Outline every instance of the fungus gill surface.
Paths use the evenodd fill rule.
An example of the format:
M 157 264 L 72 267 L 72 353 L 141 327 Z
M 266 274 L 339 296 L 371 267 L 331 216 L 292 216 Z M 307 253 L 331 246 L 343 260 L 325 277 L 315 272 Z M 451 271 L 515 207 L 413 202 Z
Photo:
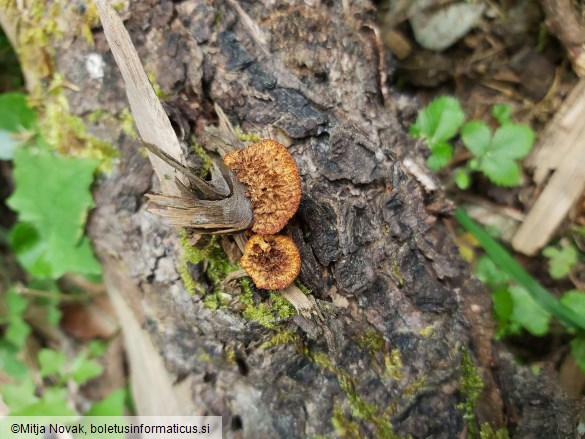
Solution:
M 257 234 L 273 234 L 279 232 L 296 212 L 301 198 L 301 182 L 298 167 L 292 156 L 284 146 L 272 140 L 263 140 L 248 147 L 231 152 L 225 155 L 224 162 L 234 173 L 239 181 L 245 185 L 247 189 L 246 195 L 251 199 L 254 213 L 254 223 L 251 229 Z
M 243 256 L 240 261 L 241 265 L 252 279 L 257 288 L 271 290 L 275 290 L 284 288 L 290 285 L 300 272 L 301 262 L 299 251 L 292 239 L 286 236 L 278 235 L 253 235 L 246 244 Z

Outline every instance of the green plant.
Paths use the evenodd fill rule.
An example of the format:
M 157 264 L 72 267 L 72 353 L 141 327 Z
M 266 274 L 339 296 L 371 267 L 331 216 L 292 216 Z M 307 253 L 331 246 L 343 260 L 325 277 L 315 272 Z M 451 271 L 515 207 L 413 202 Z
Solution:
M 476 268 L 478 278 L 484 282 L 492 292 L 495 318 L 498 324 L 497 337 L 519 333 L 521 328 L 537 336 L 548 334 L 551 317 L 555 318 L 565 326 L 567 331 L 575 336 L 571 344 L 572 354 L 581 368 L 585 371 L 585 292 L 574 290 L 566 291 L 559 301 L 520 266 L 509 253 L 473 221 L 467 215 L 462 209 L 458 208 L 455 215 L 460 224 L 477 239 L 487 256 L 479 259 Z
M 428 106 L 420 111 L 416 121 L 410 128 L 410 134 L 423 139 L 432 152 L 426 163 L 432 170 L 439 170 L 447 166 L 453 155 L 453 146 L 450 142 L 459 132 L 461 141 L 473 157 L 463 166 L 456 169 L 454 179 L 457 186 L 463 190 L 470 186 L 470 174 L 475 171 L 480 171 L 495 184 L 502 186 L 512 186 L 519 183 L 521 172 L 517 161 L 525 157 L 533 146 L 535 137 L 534 131 L 526 125 L 513 124 L 510 120 L 511 108 L 505 105 L 496 105 L 491 112 L 500 125 L 494 133 L 486 123 L 479 121 L 471 121 L 464 124 L 465 116 L 458 100 L 450 97 L 439 97 L 431 102 Z
M 576 265 L 578 261 L 578 250 L 572 245 L 566 245 L 559 248 L 550 246 L 545 248 L 542 253 L 546 257 L 549 259 L 549 274 L 554 279 L 560 279 L 566 277 Z
M 32 330 L 26 318 L 26 311 L 32 305 L 43 308 L 48 324 L 57 326 L 60 320 L 59 301 L 64 295 L 59 289 L 57 281 L 63 274 L 71 272 L 95 277 L 101 273 L 101 267 L 93 254 L 89 241 L 83 234 L 88 211 L 93 205 L 90 189 L 98 161 L 85 159 L 73 159 L 56 155 L 39 132 L 35 113 L 28 107 L 25 95 L 18 93 L 0 94 L 0 159 L 12 159 L 15 189 L 7 204 L 18 213 L 18 222 L 0 238 L 8 242 L 15 256 L 27 274 L 26 286 L 17 283 L 0 294 L 4 302 L 0 309 L 0 367 L 11 379 L 0 388 L 0 393 L 11 415 L 74 415 L 68 383 L 73 382 L 79 386 L 102 373 L 103 368 L 96 360 L 105 350 L 104 344 L 100 342 L 89 343 L 68 359 L 64 352 L 46 348 L 35 351 L 27 342 Z M 100 413 L 122 415 L 124 407 L 120 408 L 118 393 L 100 402 Z M 24 362 L 25 352 L 30 361 Z

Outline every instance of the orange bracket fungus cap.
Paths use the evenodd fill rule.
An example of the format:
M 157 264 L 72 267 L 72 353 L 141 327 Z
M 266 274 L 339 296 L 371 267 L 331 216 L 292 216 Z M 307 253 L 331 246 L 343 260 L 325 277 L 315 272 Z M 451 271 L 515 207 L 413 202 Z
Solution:
M 241 265 L 252 279 L 257 288 L 271 290 L 283 289 L 290 285 L 299 274 L 301 266 L 301 260 L 299 251 L 292 239 L 286 236 L 280 235 L 253 235 L 246 244 L 243 255 L 240 261 Z
M 246 195 L 251 199 L 254 216 L 253 232 L 260 234 L 273 234 L 279 232 L 297 211 L 301 197 L 301 181 L 298 167 L 292 156 L 284 146 L 272 140 L 263 140 L 248 147 L 227 153 L 224 158 L 224 162 L 235 174 L 239 182 L 243 183 L 247 189 Z

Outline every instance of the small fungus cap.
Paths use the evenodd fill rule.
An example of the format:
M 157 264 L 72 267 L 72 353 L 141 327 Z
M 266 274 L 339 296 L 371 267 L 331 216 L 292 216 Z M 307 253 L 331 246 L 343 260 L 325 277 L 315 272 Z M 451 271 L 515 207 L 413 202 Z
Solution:
M 273 234 L 279 232 L 297 211 L 301 197 L 301 181 L 298 167 L 292 156 L 284 146 L 277 142 L 270 140 L 263 140 L 248 147 L 231 152 L 225 155 L 224 162 L 234 173 L 239 181 L 247 187 L 247 195 L 251 199 L 254 215 L 253 232 L 260 234 Z
M 240 261 L 241 265 L 252 279 L 257 288 L 271 290 L 275 290 L 285 288 L 290 285 L 299 274 L 301 266 L 301 260 L 299 251 L 292 239 L 286 236 L 278 235 L 253 235 L 246 244 L 243 255 Z

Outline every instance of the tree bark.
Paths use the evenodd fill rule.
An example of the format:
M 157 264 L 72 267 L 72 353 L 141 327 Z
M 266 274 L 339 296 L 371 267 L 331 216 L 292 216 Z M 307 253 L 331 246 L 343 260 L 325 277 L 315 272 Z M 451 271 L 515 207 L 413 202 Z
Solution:
M 187 1 L 132 0 L 124 21 L 145 66 L 168 97 L 165 104 L 178 129 L 200 135 L 204 127 L 217 123 L 213 103 L 219 104 L 232 123 L 246 131 L 267 135 L 287 145 L 302 172 L 303 196 L 298 214 L 285 231 L 296 240 L 302 255 L 301 282 L 312 290 L 314 297 L 347 309 L 347 313 L 330 321 L 340 343 L 340 352 L 330 352 L 323 337 L 301 329 L 293 318 L 272 331 L 242 316 L 236 295 L 232 306 L 213 311 L 205 307 L 202 295 L 188 295 L 177 269 L 182 250 L 177 231 L 145 211 L 144 194 L 158 185 L 147 159 L 139 152 L 139 142 L 124 133 L 113 118 L 89 125 L 89 130 L 117 145 L 121 154 L 118 167 L 95 187 L 96 208 L 89 219 L 88 231 L 105 268 L 105 281 L 126 319 L 134 318 L 147 336 L 144 350 L 126 333 L 127 349 L 135 353 L 130 362 L 132 376 L 142 373 L 134 358 L 158 362 L 169 378 L 161 386 L 175 385 L 178 403 L 170 409 L 223 416 L 225 437 L 257 438 L 330 436 L 341 437 L 474 437 L 485 422 L 494 430 L 507 427 L 512 437 L 575 437 L 575 410 L 556 384 L 552 369 L 535 376 L 492 340 L 490 297 L 462 260 L 442 220 L 449 207 L 424 171 L 424 150 L 406 135 L 406 127 L 416 114 L 415 102 L 393 90 L 387 90 L 385 60 L 375 25 L 375 8 L 366 0 Z M 100 28 L 94 30 L 95 48 L 78 38 L 66 37 L 57 46 L 56 68 L 81 90 L 66 92 L 73 113 L 84 117 L 97 109 L 117 114 L 127 106 L 122 79 Z M 97 53 L 104 59 L 104 77 L 91 77 L 85 63 L 90 53 Z M 208 293 L 212 288 L 203 263 L 190 268 L 196 280 Z M 138 404 L 159 391 L 154 384 L 133 391 Z M 468 390 L 476 370 L 484 386 L 477 402 Z M 296 335 L 279 344 L 263 345 L 287 328 Z M 255 301 L 268 303 L 265 295 L 255 291 Z

